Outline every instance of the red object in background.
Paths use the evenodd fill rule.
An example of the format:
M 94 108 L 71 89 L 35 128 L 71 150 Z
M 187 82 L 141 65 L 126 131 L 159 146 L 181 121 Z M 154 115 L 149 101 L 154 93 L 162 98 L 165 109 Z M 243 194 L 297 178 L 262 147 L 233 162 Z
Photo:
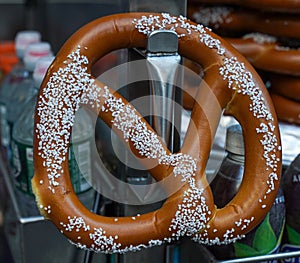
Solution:
M 0 42 L 0 71 L 2 72 L 2 76 L 0 76 L 0 79 L 6 76 L 18 62 L 19 60 L 16 54 L 15 47 L 15 45 L 13 41 L 2 41 L 4 42 Z
M 17 53 L 15 51 L 15 46 L 14 41 L 1 41 L 0 44 L 0 54 L 9 53 L 15 53 L 13 54 Z
M 92 70 L 92 75 L 95 77 L 97 77 L 104 73 L 106 71 L 118 65 L 119 53 L 121 51 L 115 51 L 106 55 L 99 60 L 93 65 Z

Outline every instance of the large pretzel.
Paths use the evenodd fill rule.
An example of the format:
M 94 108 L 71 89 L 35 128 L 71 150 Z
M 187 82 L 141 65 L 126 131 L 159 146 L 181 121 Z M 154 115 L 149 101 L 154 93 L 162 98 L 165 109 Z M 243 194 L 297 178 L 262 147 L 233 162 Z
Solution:
M 131 251 L 176 240 L 182 236 L 191 236 L 195 241 L 208 244 L 222 244 L 232 242 L 242 237 L 264 218 L 274 201 L 280 180 L 281 160 L 281 149 L 276 117 L 268 94 L 262 82 L 248 62 L 229 45 L 209 30 L 182 17 L 174 17 L 167 14 L 152 14 L 130 13 L 109 16 L 98 19 L 79 29 L 62 47 L 48 71 L 41 87 L 36 110 L 34 149 L 35 174 L 32 182 L 37 201 L 43 215 L 52 221 L 61 232 L 74 243 L 83 248 L 109 253 Z M 192 126 L 188 129 L 185 141 L 179 153 L 170 153 L 153 130 L 126 100 L 90 75 L 91 67 L 99 58 L 111 51 L 121 48 L 136 47 L 145 48 L 148 34 L 157 29 L 166 29 L 173 30 L 179 35 L 179 50 L 180 54 L 201 64 L 204 70 L 204 78 L 201 84 L 205 92 L 197 95 L 192 117 L 196 130 Z M 160 209 L 134 217 L 107 217 L 93 214 L 80 203 L 72 188 L 68 167 L 68 149 L 73 117 L 80 103 L 88 103 L 100 110 L 99 115 L 122 138 L 127 141 L 135 154 L 147 162 L 158 163 L 150 171 L 156 180 L 162 180 L 169 176 L 174 176 L 184 184 L 180 190 L 168 197 Z M 210 188 L 205 175 L 205 167 L 211 147 L 215 126 L 211 124 L 219 119 L 221 112 L 214 109 L 226 107 L 240 122 L 244 130 L 246 158 L 244 178 L 240 189 L 235 197 L 225 208 L 219 209 L 215 206 Z
M 281 46 L 278 42 L 276 38 L 268 35 L 259 34 L 259 33 L 245 35 L 243 38 L 226 38 L 232 45 L 252 63 L 257 69 L 284 74 L 287 74 L 296 76 L 300 76 L 300 50 L 298 49 Z
M 234 5 L 242 7 L 247 7 L 255 9 L 262 11 L 271 11 L 293 13 L 300 13 L 300 1 L 298 0 L 262 0 L 264 1 L 258 0 L 246 0 L 242 1 L 238 0 L 191 0 L 190 3 L 214 4 L 229 5 Z
M 295 38 L 299 38 L 300 34 L 299 30 L 300 22 L 298 14 L 281 14 L 260 12 L 253 10 L 242 9 L 223 6 L 190 6 L 188 10 L 188 16 L 197 23 L 201 23 L 212 28 L 217 32 L 219 32 L 223 35 L 243 34 L 253 32 L 258 32 L 280 37 Z

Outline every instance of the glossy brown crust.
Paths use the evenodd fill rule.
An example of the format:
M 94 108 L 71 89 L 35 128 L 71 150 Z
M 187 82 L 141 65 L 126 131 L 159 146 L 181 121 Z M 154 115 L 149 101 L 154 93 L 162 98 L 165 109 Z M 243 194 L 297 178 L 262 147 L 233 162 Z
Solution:
M 279 184 L 281 166 L 278 162 L 277 172 L 278 180 L 274 181 L 274 190 L 265 195 L 269 190 L 269 175 L 266 162 L 262 157 L 265 153 L 260 141 L 263 137 L 255 130 L 262 124 L 275 126 L 273 133 L 278 142 L 278 148 L 280 139 L 275 112 L 271 101 L 261 80 L 249 63 L 228 44 L 214 34 L 207 31 L 209 35 L 218 40 L 226 50 L 224 55 L 220 56 L 215 48 L 209 48 L 199 41 L 199 34 L 193 33 L 180 38 L 179 45 L 180 54 L 201 64 L 204 70 L 204 80 L 199 88 L 204 91 L 204 95 L 210 95 L 212 100 L 203 97 L 202 92 L 198 92 L 192 114 L 194 126 L 188 129 L 186 138 L 180 152 L 189 155 L 197 160 L 197 169 L 195 177 L 196 187 L 205 189 L 203 195 L 211 215 L 203 213 L 209 220 L 206 228 L 201 230 L 200 234 L 205 232 L 205 238 L 212 239 L 218 238 L 223 242 L 228 229 L 236 228 L 236 222 L 242 219 L 253 219 L 246 230 L 236 230 L 235 235 L 244 235 L 253 228 L 264 218 L 274 201 Z M 187 183 L 177 192 L 168 198 L 162 207 L 156 211 L 141 215 L 136 221 L 129 217 L 118 218 L 117 222 L 112 218 L 94 214 L 87 210 L 79 201 L 73 190 L 69 176 L 68 164 L 65 160 L 62 165 L 64 175 L 57 179 L 59 186 L 55 188 L 55 194 L 48 190 L 48 174 L 38 150 L 40 139 L 35 133 L 34 142 L 34 153 L 35 173 L 32 184 L 39 205 L 44 206 L 51 204 L 51 214 L 43 214 L 48 218 L 73 242 L 77 243 L 80 234 L 80 243 L 87 248 L 91 248 L 92 244 L 89 234 L 81 229 L 77 232 L 67 232 L 60 223 L 66 221 L 69 215 L 81 218 L 93 229 L 100 227 L 105 230 L 107 236 L 117 236 L 121 245 L 120 250 L 130 246 L 148 245 L 150 240 L 161 240 L 171 237 L 176 230 L 169 230 L 170 223 L 183 200 L 183 193 L 190 187 Z M 210 151 L 215 130 L 223 108 L 227 109 L 242 124 L 245 140 L 246 160 L 244 178 L 240 189 L 236 196 L 225 208 L 219 209 L 215 207 L 211 191 L 205 177 L 205 167 Z M 89 61 L 88 70 L 101 57 L 113 50 L 132 47 L 145 47 L 146 41 L 146 36 L 138 31 L 133 24 L 133 20 L 150 14 L 130 13 L 109 16 L 98 19 L 86 25 L 80 29 L 66 42 L 57 55 L 41 86 L 40 93 L 41 97 L 51 75 L 60 68 L 65 67 L 64 61 L 68 61 L 67 56 L 76 50 L 78 45 L 88 48 L 82 51 Z M 220 74 L 220 67 L 223 63 L 224 56 L 228 58 L 237 57 L 238 61 L 242 62 L 251 73 L 255 84 L 261 90 L 266 110 L 275 118 L 270 121 L 255 117 L 249 109 L 249 97 L 228 88 L 228 84 Z M 171 174 L 173 167 L 161 164 L 150 170 L 155 179 L 160 180 Z M 112 118 L 111 112 L 100 112 L 99 116 L 110 126 Z M 186 29 L 178 28 L 177 34 L 186 33 Z M 281 159 L 281 151 L 276 151 L 275 155 L 277 159 Z M 35 127 L 40 121 L 40 116 L 36 114 Z M 264 205 L 263 209 L 258 200 L 263 200 Z M 104 87 L 102 83 L 96 82 L 98 86 Z M 143 158 L 136 149 L 135 154 Z M 114 93 L 117 98 L 121 98 L 120 94 Z M 153 129 L 147 124 L 148 130 Z
M 194 99 L 196 96 L 200 83 L 202 80 L 202 70 L 200 66 L 200 65 L 190 60 L 185 59 L 184 61 L 184 65 L 186 69 L 184 73 L 184 80 L 183 101 L 183 107 L 186 109 L 191 111 L 193 108 L 195 100 Z
M 300 103 L 300 78 L 298 77 L 286 75 L 274 74 L 269 74 L 267 78 L 270 84 L 270 87 L 273 92 L 286 98 L 296 101 Z
M 271 92 L 271 96 L 277 115 L 279 120 L 283 122 L 287 122 L 293 124 L 300 125 L 300 103 Z
M 231 44 L 253 64 L 255 68 L 266 71 L 271 72 L 291 75 L 296 76 L 300 76 L 300 50 L 281 46 L 277 43 L 266 43 L 268 42 L 260 43 L 256 42 L 253 38 L 225 38 Z
M 197 92 L 196 88 L 191 86 L 186 86 L 185 90 L 184 88 L 183 101 L 183 107 L 187 110 L 191 111 L 193 109 L 195 101 L 194 99 L 195 95 Z
M 264 1 L 258 0 L 247 0 L 243 1 L 237 0 L 190 0 L 190 4 L 198 3 L 205 4 L 218 4 L 222 5 L 224 4 L 229 5 L 233 5 L 243 7 L 247 7 L 263 11 L 269 11 L 293 13 L 300 13 L 300 1 L 298 0 L 262 0 Z
M 279 37 L 296 38 L 300 38 L 300 34 L 299 30 L 300 26 L 300 22 L 298 14 L 282 14 L 259 12 L 255 10 L 251 10 L 236 8 L 226 8 L 222 6 L 227 11 L 222 20 L 214 20 L 208 19 L 204 14 L 204 20 L 200 17 L 197 20 L 195 14 L 204 9 L 213 11 L 219 8 L 218 6 L 211 6 L 192 6 L 188 8 L 188 17 L 198 23 L 205 23 L 206 26 L 210 27 L 217 33 L 222 33 L 222 35 L 227 35 L 232 36 L 233 34 L 238 35 L 242 35 L 248 33 L 254 32 L 258 32 L 275 36 Z M 205 13 L 209 14 L 210 12 L 206 11 Z M 207 23 L 205 21 L 212 21 L 209 23 Z M 217 15 L 221 15 L 220 13 Z

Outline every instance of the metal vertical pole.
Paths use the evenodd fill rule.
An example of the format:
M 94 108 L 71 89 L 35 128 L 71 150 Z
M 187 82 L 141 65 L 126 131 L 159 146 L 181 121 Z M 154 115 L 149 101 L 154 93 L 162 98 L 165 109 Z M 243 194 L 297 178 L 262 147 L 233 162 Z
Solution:
M 152 112 L 153 116 L 152 117 L 153 121 L 152 124 L 157 133 L 165 142 L 165 143 L 171 152 L 178 151 L 180 146 L 181 108 L 180 106 L 182 103 L 181 89 L 174 85 L 178 82 L 177 78 L 181 79 L 179 67 L 181 61 L 181 57 L 178 53 L 178 37 L 176 33 L 172 31 L 160 30 L 152 32 L 148 37 L 147 54 L 147 62 L 149 74 L 154 81 L 151 82 Z M 175 245 L 165 245 L 165 263 L 175 263 L 179 262 L 179 247 Z M 175 129 L 179 129 L 178 133 Z
M 139 50 L 129 50 L 129 61 L 143 58 L 147 59 L 147 70 L 149 75 L 149 79 L 156 79 L 147 83 L 148 89 L 144 87 L 146 83 L 140 84 L 138 82 L 135 88 L 129 90 L 126 96 L 129 101 L 133 100 L 141 96 L 148 96 L 151 100 L 148 105 L 150 114 L 148 120 L 158 134 L 165 142 L 171 152 L 175 152 L 179 150 L 180 146 L 180 130 L 181 116 L 180 107 L 182 98 L 180 89 L 171 84 L 179 81 L 174 79 L 179 77 L 176 73 L 181 60 L 177 52 L 178 42 L 177 35 L 173 32 L 159 32 L 157 31 L 148 36 L 148 44 L 146 52 Z M 178 246 L 174 245 L 166 245 L 158 248 L 153 248 L 132 254 L 128 254 L 117 257 L 117 263 L 138 262 L 151 262 L 155 261 L 169 263 L 179 263 Z M 167 12 L 173 15 L 186 15 L 186 9 L 187 5 L 186 0 L 164 0 L 155 2 L 146 0 L 129 0 L 129 8 L 130 12 Z M 125 168 L 124 180 L 130 183 L 137 184 L 145 184 L 149 183 L 149 175 L 145 175 L 142 171 L 140 172 L 134 171 L 130 168 Z M 146 212 L 152 209 L 158 208 L 161 204 L 146 205 L 142 208 L 126 205 L 122 205 L 123 209 L 124 215 L 129 215 L 135 212 L 138 213 L 139 209 Z

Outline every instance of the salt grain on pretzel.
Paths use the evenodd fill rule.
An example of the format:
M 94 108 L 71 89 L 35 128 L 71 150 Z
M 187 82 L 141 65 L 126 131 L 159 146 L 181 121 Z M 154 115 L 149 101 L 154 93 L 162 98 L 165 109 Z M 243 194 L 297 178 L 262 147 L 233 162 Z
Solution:
M 281 150 L 278 126 L 272 103 L 262 82 L 249 63 L 227 43 L 203 26 L 194 23 L 181 16 L 177 17 L 166 14 L 129 13 L 109 16 L 98 19 L 81 28 L 64 44 L 50 68 L 41 86 L 36 109 L 34 152 L 35 173 L 32 184 L 41 213 L 48 219 L 73 243 L 79 247 L 99 252 L 112 253 L 132 251 L 176 240 L 183 236 L 189 236 L 198 242 L 208 244 L 226 244 L 241 238 L 264 218 L 274 201 L 280 181 L 281 161 Z M 125 99 L 105 85 L 94 79 L 90 74 L 92 65 L 101 57 L 116 49 L 132 47 L 145 48 L 148 34 L 157 29 L 166 29 L 175 31 L 179 37 L 179 51 L 181 55 L 195 61 L 203 67 L 204 76 L 199 89 L 205 87 L 215 98 L 202 105 L 201 101 L 207 101 L 198 93 L 191 117 L 194 124 L 188 128 L 187 135 L 179 153 L 170 153 L 154 131 L 133 107 Z M 178 191 L 167 198 L 161 208 L 155 211 L 135 217 L 108 217 L 94 214 L 83 206 L 74 192 L 69 176 L 68 163 L 68 150 L 70 142 L 70 135 L 76 110 L 85 103 L 104 120 L 143 162 L 146 167 L 148 162 L 158 164 L 149 170 L 156 180 L 162 180 L 170 175 L 182 182 L 182 186 Z M 210 151 L 215 130 L 211 130 L 211 123 L 221 118 L 212 109 L 220 107 L 231 113 L 241 124 L 244 133 L 246 158 L 243 180 L 239 191 L 235 197 L 226 207 L 219 209 L 214 205 L 213 197 L 205 175 L 205 167 Z

